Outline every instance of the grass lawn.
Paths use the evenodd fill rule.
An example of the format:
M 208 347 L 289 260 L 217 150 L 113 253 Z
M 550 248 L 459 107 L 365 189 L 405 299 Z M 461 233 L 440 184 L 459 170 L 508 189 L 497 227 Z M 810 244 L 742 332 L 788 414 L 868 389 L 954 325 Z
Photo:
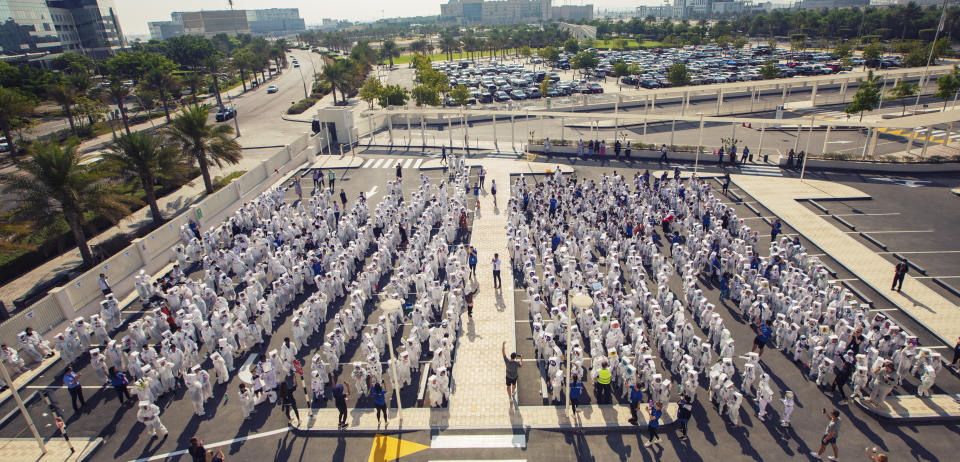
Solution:
M 640 43 L 633 39 L 626 39 L 626 49 L 648 48 L 669 47 L 670 45 L 657 41 L 645 40 Z M 600 49 L 614 49 L 615 39 L 611 40 L 596 40 L 594 43 L 594 47 Z

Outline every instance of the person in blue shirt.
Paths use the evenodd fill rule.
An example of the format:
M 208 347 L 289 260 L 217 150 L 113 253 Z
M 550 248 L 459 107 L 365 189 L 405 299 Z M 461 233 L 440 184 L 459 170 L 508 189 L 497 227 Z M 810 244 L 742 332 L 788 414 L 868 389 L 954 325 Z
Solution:
M 634 425 L 638 425 L 638 420 L 637 413 L 641 404 L 643 401 L 643 395 L 638 384 L 635 383 L 630 385 L 630 410 L 631 418 L 627 421 Z
M 74 412 L 78 412 L 81 408 L 85 407 L 85 401 L 79 379 L 80 374 L 73 371 L 72 367 L 68 366 L 63 377 L 63 383 L 67 388 L 71 398 L 72 405 Z M 78 399 L 80 403 L 80 407 L 78 408 L 77 403 Z
M 388 419 L 386 405 L 386 399 L 387 391 L 385 385 L 378 383 L 374 385 L 373 392 L 374 405 L 375 407 L 379 427 L 381 412 L 383 415 L 384 425 L 388 424 Z
M 754 254 L 750 262 L 750 269 L 754 269 L 755 270 L 759 269 L 760 261 L 758 255 Z
M 715 255 L 711 260 L 710 264 L 711 266 L 711 270 L 710 274 L 711 280 L 716 281 L 719 275 L 721 269 L 721 265 L 719 259 Z
M 556 197 L 551 197 L 549 201 L 549 213 L 552 218 L 555 214 L 557 207 L 557 201 Z
M 571 377 L 570 394 L 570 399 L 572 411 L 576 414 L 578 405 L 579 405 L 580 399 L 584 392 L 584 386 L 582 382 L 576 374 Z
M 771 242 L 775 241 L 778 234 L 782 233 L 782 224 L 779 218 L 776 218 L 771 227 Z
M 760 328 L 758 333 L 754 340 L 753 345 L 751 352 L 758 350 L 758 356 L 762 354 L 765 346 L 769 339 L 772 332 L 771 321 L 767 320 Z
M 123 404 L 132 399 L 128 391 L 128 380 L 123 372 L 117 371 L 115 367 L 110 367 L 108 371 L 108 379 L 109 383 L 116 391 L 118 400 Z
M 704 229 L 709 229 L 711 221 L 711 217 L 709 212 L 705 212 L 702 218 L 702 222 Z
M 648 422 L 648 433 L 649 439 L 647 443 L 645 443 L 645 447 L 651 446 L 656 439 L 658 445 L 660 439 L 657 433 L 659 425 L 659 420 L 662 415 L 662 403 L 658 402 L 654 403 L 649 406 L 648 411 L 650 416 Z
M 554 234 L 551 241 L 551 248 L 554 253 L 562 242 L 562 240 L 558 234 L 554 232 Z
M 723 273 L 719 281 L 720 299 L 723 300 L 729 298 L 729 273 Z
M 471 246 L 469 251 L 468 258 L 468 263 L 471 270 L 472 277 L 476 279 L 476 268 L 478 261 L 478 253 L 475 247 Z

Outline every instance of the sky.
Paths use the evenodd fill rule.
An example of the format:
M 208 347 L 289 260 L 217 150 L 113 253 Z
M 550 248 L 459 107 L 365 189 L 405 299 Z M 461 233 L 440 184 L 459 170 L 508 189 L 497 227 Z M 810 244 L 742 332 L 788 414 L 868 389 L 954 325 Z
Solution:
M 347 1 L 325 0 L 282 0 L 266 3 L 261 0 L 234 0 L 234 9 L 281 8 L 299 8 L 300 16 L 305 19 L 307 24 L 318 23 L 324 18 L 343 19 L 355 21 L 365 21 L 391 17 L 403 17 L 427 15 L 440 15 L 440 3 L 444 3 L 448 0 L 351 0 Z M 175 11 L 187 11 L 229 9 L 228 0 L 172 0 L 156 1 L 134 0 L 114 0 L 123 30 L 126 35 L 148 34 L 147 21 L 170 20 L 170 12 Z M 596 8 L 605 9 L 632 8 L 643 4 L 660 4 L 657 0 L 554 0 L 553 5 L 572 4 L 593 4 Z

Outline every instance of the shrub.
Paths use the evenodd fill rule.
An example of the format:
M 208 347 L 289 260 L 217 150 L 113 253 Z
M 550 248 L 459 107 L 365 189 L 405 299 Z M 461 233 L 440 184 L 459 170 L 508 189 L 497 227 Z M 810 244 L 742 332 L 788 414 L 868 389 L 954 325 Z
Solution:
M 304 112 L 315 104 L 320 100 L 316 98 L 310 97 L 309 98 L 305 98 L 295 103 L 287 109 L 287 114 L 295 115 L 300 114 Z

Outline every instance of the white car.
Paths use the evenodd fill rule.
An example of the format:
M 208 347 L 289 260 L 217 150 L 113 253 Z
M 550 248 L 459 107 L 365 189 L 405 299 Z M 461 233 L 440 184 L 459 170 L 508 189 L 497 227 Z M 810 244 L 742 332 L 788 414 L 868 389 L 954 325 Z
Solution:
M 272 84 L 268 86 L 267 91 L 268 94 L 278 92 L 278 88 L 277 86 Z

